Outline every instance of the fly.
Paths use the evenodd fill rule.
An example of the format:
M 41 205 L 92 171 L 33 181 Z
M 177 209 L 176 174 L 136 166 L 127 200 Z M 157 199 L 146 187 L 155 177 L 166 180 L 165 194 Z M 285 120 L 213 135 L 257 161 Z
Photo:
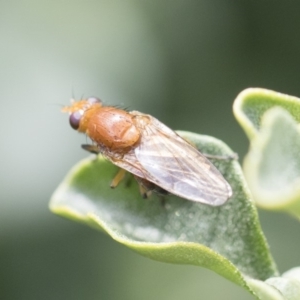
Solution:
M 113 180 L 111 186 L 115 188 L 123 178 L 126 171 L 134 175 L 139 185 L 141 193 L 144 197 L 148 197 L 153 190 L 162 193 L 170 193 L 191 201 L 207 204 L 213 206 L 223 205 L 232 195 L 232 188 L 212 163 L 194 147 L 168 127 L 152 116 L 136 111 L 127 111 L 110 106 L 104 106 L 98 98 L 92 97 L 72 103 L 70 107 L 63 107 L 63 112 L 70 112 L 69 121 L 72 128 L 86 134 L 93 141 L 93 145 L 81 145 L 84 149 L 96 154 L 100 153 L 115 165 L 121 168 L 119 172 Z

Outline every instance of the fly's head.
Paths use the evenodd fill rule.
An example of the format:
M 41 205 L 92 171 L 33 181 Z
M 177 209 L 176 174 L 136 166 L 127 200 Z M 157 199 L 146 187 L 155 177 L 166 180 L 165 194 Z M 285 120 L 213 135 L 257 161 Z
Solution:
M 86 132 L 87 126 L 90 119 L 93 114 L 102 107 L 102 102 L 99 98 L 91 97 L 89 98 L 78 101 L 75 101 L 73 98 L 71 101 L 71 105 L 67 106 L 62 109 L 62 112 L 67 112 L 70 114 L 69 119 L 70 126 L 75 130 L 77 130 L 80 132 Z

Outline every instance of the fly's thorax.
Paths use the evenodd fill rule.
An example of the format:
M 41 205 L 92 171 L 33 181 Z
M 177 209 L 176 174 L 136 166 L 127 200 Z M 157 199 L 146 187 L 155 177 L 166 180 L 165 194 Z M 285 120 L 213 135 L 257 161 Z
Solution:
M 95 97 L 92 97 L 78 101 L 71 100 L 71 105 L 62 108 L 62 112 L 67 112 L 70 114 L 69 118 L 69 122 L 72 128 L 81 132 L 85 133 L 87 130 L 88 123 L 91 116 L 97 112 L 102 107 L 102 103 L 100 99 Z
M 133 116 L 127 112 L 123 110 L 112 107 L 102 107 L 91 115 L 89 111 L 85 112 L 90 115 L 87 117 L 88 123 L 83 125 L 83 127 L 87 125 L 86 130 L 87 135 L 94 141 L 98 144 L 103 145 L 107 147 L 112 150 L 120 150 L 132 147 L 139 141 L 141 134 L 139 129 L 135 125 L 133 120 Z

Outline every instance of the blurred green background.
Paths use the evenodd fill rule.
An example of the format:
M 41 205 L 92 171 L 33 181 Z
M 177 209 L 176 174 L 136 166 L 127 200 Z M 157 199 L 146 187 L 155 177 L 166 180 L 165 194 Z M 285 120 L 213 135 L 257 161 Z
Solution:
M 248 149 L 248 141 L 232 116 L 232 102 L 240 91 L 248 87 L 264 87 L 300 97 L 300 2 L 198 0 L 106 1 L 58 1 L 0 1 L 0 102 L 1 171 L 0 190 L 0 299 L 146 299 L 253 299 L 245 291 L 208 270 L 190 266 L 181 266 L 159 263 L 140 256 L 95 231 L 51 214 L 48 209 L 48 202 L 52 193 L 71 167 L 87 155 L 79 146 L 87 140 L 68 126 L 68 116 L 60 113 L 60 105 L 68 105 L 70 97 L 98 96 L 108 104 L 118 105 L 151 114 L 172 128 L 212 135 L 225 141 L 242 158 Z M 281 272 L 300 264 L 299 223 L 284 214 L 260 212 L 261 223 Z

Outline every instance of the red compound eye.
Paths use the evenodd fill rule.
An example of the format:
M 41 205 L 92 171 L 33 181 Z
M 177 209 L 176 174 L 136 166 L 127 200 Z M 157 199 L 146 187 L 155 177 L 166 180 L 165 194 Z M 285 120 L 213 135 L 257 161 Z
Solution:
M 69 118 L 69 122 L 72 128 L 76 130 L 78 129 L 80 125 L 80 121 L 82 116 L 82 113 L 80 111 L 76 111 L 72 113 Z

